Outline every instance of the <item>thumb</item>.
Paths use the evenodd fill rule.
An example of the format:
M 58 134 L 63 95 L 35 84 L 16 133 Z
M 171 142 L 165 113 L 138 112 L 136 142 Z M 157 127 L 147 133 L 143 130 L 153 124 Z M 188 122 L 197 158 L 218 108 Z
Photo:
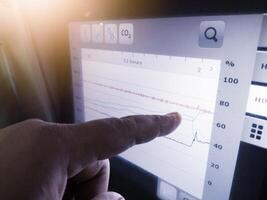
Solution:
M 106 193 L 102 193 L 96 196 L 92 199 L 90 200 L 125 200 L 121 195 L 115 192 L 104 192 Z

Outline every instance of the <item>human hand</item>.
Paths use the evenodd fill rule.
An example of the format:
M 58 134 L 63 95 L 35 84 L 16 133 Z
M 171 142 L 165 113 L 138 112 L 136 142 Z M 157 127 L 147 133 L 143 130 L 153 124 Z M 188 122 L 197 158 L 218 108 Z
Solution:
M 108 192 L 109 170 L 109 163 L 107 159 L 124 151 L 134 145 L 147 142 L 157 137 L 166 135 L 173 131 L 179 125 L 181 118 L 177 112 L 163 116 L 155 115 L 147 115 L 131 116 L 118 119 L 112 118 L 97 120 L 81 124 L 58 124 L 50 123 L 39 120 L 28 120 L 0 130 L 0 198 L 4 200 L 57 200 L 66 199 L 85 200 L 89 199 L 100 200 L 114 200 L 123 199 L 119 194 L 112 192 Z

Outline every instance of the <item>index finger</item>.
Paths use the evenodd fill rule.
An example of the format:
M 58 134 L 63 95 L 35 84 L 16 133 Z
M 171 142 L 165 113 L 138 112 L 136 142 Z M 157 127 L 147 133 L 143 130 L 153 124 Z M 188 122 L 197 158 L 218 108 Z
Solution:
M 96 160 L 101 160 L 109 158 L 122 152 L 134 145 L 147 142 L 159 136 L 163 136 L 168 134 L 175 130 L 180 123 L 181 119 L 180 115 L 177 113 L 172 113 L 165 115 L 138 115 L 120 118 L 110 118 L 92 121 L 86 123 L 65 127 L 70 131 L 68 135 L 68 143 L 70 152 L 70 161 L 75 164 L 89 163 Z

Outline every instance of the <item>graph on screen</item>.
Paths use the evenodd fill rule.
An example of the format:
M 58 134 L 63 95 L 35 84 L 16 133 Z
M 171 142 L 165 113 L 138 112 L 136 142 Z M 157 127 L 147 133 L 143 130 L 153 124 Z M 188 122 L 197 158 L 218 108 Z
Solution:
M 85 121 L 110 117 L 120 117 L 129 115 L 148 114 L 165 114 L 171 112 L 179 112 L 182 116 L 182 122 L 179 128 L 169 135 L 164 137 L 159 138 L 147 144 L 138 145 L 121 154 L 122 157 L 158 176 L 162 179 L 200 198 L 202 194 L 207 163 L 209 147 L 211 136 L 220 69 L 220 61 L 196 58 L 175 57 L 147 54 L 142 54 L 91 49 L 82 49 L 82 73 L 83 101 L 85 117 Z

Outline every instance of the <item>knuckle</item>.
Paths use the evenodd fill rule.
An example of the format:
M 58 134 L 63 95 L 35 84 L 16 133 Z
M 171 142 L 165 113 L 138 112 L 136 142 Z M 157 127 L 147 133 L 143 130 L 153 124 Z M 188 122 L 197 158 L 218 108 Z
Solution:
M 159 115 L 154 115 L 153 118 L 154 122 L 155 126 L 154 124 L 155 128 L 159 131 L 159 134 L 163 132 L 165 128 L 168 124 L 168 121 L 166 119 Z
M 38 149 L 46 154 L 49 153 L 51 157 L 55 157 L 59 155 L 63 155 L 62 153 L 66 152 L 67 150 L 67 144 L 66 140 L 63 135 L 65 134 L 60 134 L 61 130 L 60 129 L 57 125 L 53 124 L 45 124 L 36 128 L 35 131 L 37 133 L 34 141 L 35 145 L 38 145 Z
M 161 122 L 161 116 L 157 115 L 153 115 L 153 120 L 155 124 L 160 124 Z
M 135 130 L 137 127 L 137 122 L 132 118 L 110 118 L 106 121 L 103 121 L 105 126 L 111 131 L 115 133 L 118 132 L 127 132 L 133 130 Z
M 124 118 L 126 119 L 121 119 L 121 126 L 122 130 L 127 131 L 133 131 L 137 130 L 137 122 L 135 118 Z
M 121 141 L 125 141 L 131 145 L 134 145 L 136 142 L 136 134 L 138 130 L 137 123 L 136 119 L 131 117 L 128 117 L 124 118 L 110 118 L 108 121 L 108 126 L 111 133 L 112 131 L 111 137 L 116 137 L 116 140 L 113 142 L 117 142 L 118 144 L 117 146 L 121 144 Z M 123 145 L 125 145 L 124 143 Z
M 43 124 L 39 126 L 38 126 L 35 131 L 36 131 L 38 136 L 38 140 L 42 143 L 49 143 L 47 144 L 52 145 L 59 142 L 60 138 L 61 138 L 59 132 L 57 125 L 51 124 Z

